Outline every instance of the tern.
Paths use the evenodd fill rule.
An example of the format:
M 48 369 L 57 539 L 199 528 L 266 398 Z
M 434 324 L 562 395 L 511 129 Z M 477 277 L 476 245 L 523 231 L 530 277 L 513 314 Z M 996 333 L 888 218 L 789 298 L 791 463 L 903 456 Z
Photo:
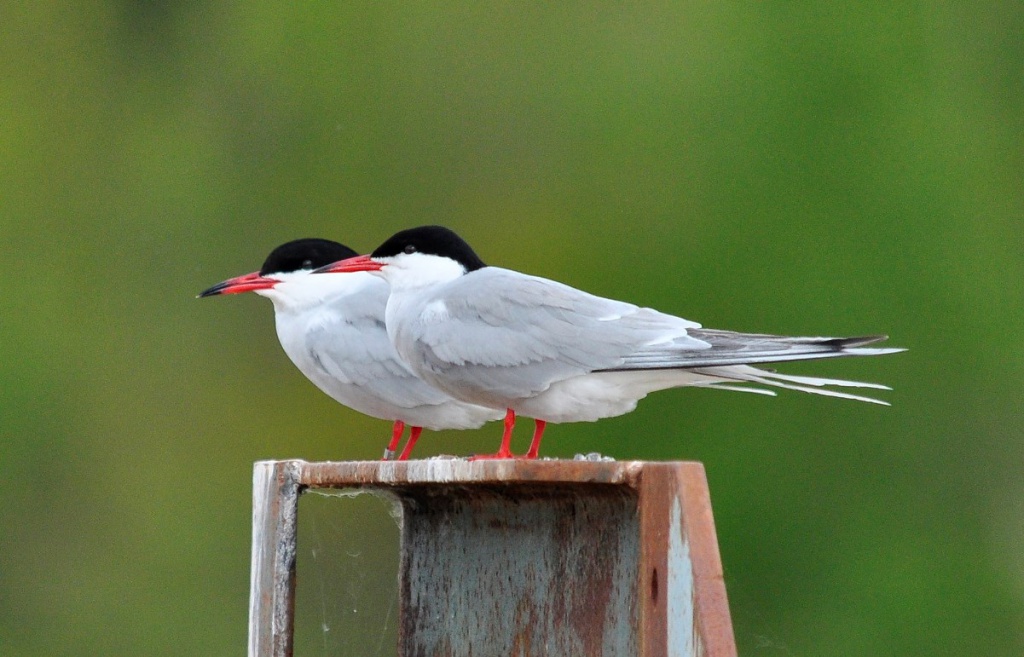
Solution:
M 786 375 L 753 366 L 766 363 L 849 356 L 873 356 L 905 351 L 897 348 L 872 348 L 865 346 L 887 339 L 880 335 L 860 337 L 792 337 L 708 329 L 695 322 L 647 308 L 594 295 L 551 280 L 485 264 L 462 237 L 442 226 L 426 226 L 397 232 L 369 255 L 354 257 L 320 268 L 317 273 L 373 272 L 391 285 L 385 313 L 386 330 L 399 355 L 421 379 L 462 401 L 505 411 L 505 428 L 498 453 L 477 458 L 513 458 L 509 443 L 517 414 L 535 418 L 535 430 L 526 458 L 537 458 L 545 424 L 597 420 L 629 413 L 649 392 L 681 386 L 699 386 L 774 395 L 774 391 L 737 385 L 752 383 L 886 405 L 884 401 L 823 388 L 833 386 L 889 390 L 888 386 L 835 379 Z
M 406 425 L 410 425 L 410 437 L 398 460 L 407 460 L 424 427 L 432 430 L 476 428 L 502 417 L 501 411 L 461 402 L 419 379 L 401 360 L 385 332 L 384 313 L 389 291 L 386 281 L 370 274 L 343 276 L 310 276 L 314 269 L 357 254 L 351 248 L 325 239 L 301 239 L 278 246 L 269 254 L 259 271 L 229 279 L 200 292 L 199 297 L 250 292 L 269 298 L 274 305 L 276 330 L 281 346 L 294 365 L 323 392 L 347 407 L 376 418 L 393 421 L 392 437 L 383 459 L 393 458 Z

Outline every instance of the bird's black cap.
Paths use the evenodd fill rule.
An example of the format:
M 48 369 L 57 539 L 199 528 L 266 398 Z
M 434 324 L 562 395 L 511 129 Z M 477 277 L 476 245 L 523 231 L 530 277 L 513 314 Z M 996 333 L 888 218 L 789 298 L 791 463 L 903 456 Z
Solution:
M 265 276 L 277 273 L 289 273 L 302 270 L 312 270 L 358 255 L 355 251 L 344 245 L 329 240 L 316 238 L 305 238 L 286 243 L 274 249 L 265 260 L 259 272 L 260 276 Z
M 423 226 L 398 232 L 378 247 L 370 256 L 376 258 L 389 257 L 404 253 L 419 253 L 450 258 L 458 262 L 469 272 L 485 267 L 486 265 L 466 242 L 453 231 L 441 226 Z

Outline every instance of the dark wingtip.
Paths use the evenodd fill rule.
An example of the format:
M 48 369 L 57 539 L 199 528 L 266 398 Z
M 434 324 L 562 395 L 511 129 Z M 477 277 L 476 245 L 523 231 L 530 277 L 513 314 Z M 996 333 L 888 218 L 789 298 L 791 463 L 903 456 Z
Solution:
M 848 348 L 852 348 L 865 346 L 887 340 L 888 335 L 872 335 L 866 336 L 839 338 L 834 338 L 826 343 L 839 349 Z

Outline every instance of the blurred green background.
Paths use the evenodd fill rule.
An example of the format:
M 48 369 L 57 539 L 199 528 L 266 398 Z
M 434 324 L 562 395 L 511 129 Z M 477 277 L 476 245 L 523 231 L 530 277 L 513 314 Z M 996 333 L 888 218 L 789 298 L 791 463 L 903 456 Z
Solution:
M 796 334 L 886 333 L 911 352 L 883 358 L 796 364 L 784 371 L 885 382 L 892 409 L 791 393 L 773 398 L 699 390 L 658 392 L 621 419 L 549 428 L 544 451 L 554 457 L 595 450 L 624 459 L 699 459 L 707 466 L 738 644 L 746 655 L 1024 655 L 1024 354 L 1019 341 L 1024 320 L 1024 5 L 1018 2 L 814 4 L 717 2 L 575 4 L 151 2 L 4 3 L 0 20 L 0 290 L 0 442 L 0 654 L 21 655 L 239 655 L 245 650 L 249 560 L 251 462 L 264 458 L 377 459 L 390 428 L 334 404 L 293 369 L 276 342 L 270 303 L 253 295 L 197 301 L 194 294 L 221 279 L 255 270 L 272 247 L 293 238 L 322 235 L 366 252 L 398 228 L 443 223 L 462 233 L 486 260 L 728 329 Z M 500 427 L 427 435 L 417 454 L 492 452 Z

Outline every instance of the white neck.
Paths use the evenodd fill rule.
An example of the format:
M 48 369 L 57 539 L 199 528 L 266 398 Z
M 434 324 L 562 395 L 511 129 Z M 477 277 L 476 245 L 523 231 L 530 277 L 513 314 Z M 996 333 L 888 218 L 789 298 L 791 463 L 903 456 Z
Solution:
M 272 288 L 255 291 L 260 295 L 268 298 L 273 302 L 276 312 L 302 312 L 339 296 L 345 296 L 359 292 L 369 285 L 377 284 L 374 276 L 366 272 L 356 272 L 336 274 L 312 274 L 307 270 L 295 272 L 274 274 L 269 277 L 282 281 Z
M 457 261 L 439 256 L 414 253 L 412 254 L 401 254 L 381 259 L 386 265 L 380 272 L 390 285 L 393 293 L 400 293 L 433 285 L 449 282 L 458 278 L 466 273 L 465 268 Z

